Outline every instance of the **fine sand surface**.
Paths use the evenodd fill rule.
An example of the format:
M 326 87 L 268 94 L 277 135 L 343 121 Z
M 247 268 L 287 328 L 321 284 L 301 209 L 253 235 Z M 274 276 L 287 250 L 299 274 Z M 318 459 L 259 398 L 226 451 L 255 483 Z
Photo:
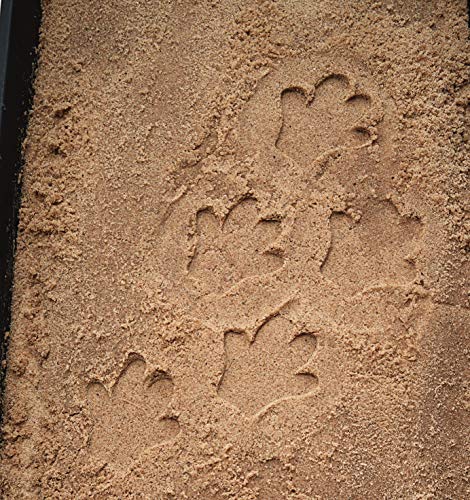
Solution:
M 180 1 L 45 0 L 42 41 L 34 107 L 25 148 L 26 158 L 7 375 L 0 487 L 3 498 L 296 499 L 469 499 L 469 483 L 469 197 L 470 57 L 465 0 Z

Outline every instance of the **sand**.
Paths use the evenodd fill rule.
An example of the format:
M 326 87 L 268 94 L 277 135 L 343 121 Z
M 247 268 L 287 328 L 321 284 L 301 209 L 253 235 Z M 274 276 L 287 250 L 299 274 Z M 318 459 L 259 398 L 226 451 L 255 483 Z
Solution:
M 469 247 L 468 188 L 470 103 L 468 26 L 465 1 L 175 1 L 45 0 L 35 100 L 25 147 L 24 185 L 16 259 L 13 316 L 9 347 L 0 476 L 3 498 L 299 499 L 428 498 L 469 498 Z

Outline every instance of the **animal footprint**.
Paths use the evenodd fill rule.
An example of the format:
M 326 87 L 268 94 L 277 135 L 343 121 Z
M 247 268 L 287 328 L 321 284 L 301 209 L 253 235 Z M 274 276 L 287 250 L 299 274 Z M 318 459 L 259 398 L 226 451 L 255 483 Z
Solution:
M 316 348 L 316 336 L 309 332 L 298 334 L 290 322 L 278 316 L 272 319 L 259 330 L 254 340 L 250 341 L 247 334 L 230 332 L 225 335 L 225 369 L 219 385 L 218 392 L 220 396 L 234 405 L 247 414 L 252 415 L 258 413 L 271 404 L 284 400 L 302 396 L 310 393 L 317 384 L 317 377 L 310 372 L 309 363 Z
M 122 372 L 117 381 L 110 392 L 99 382 L 89 383 L 87 391 L 89 406 L 93 420 L 93 428 L 91 436 L 91 445 L 92 451 L 107 461 L 122 465 L 136 458 L 144 450 L 158 443 L 175 437 L 179 431 L 179 425 L 175 420 L 165 414 L 165 410 L 171 399 L 173 392 L 173 382 L 169 375 L 161 371 L 156 371 L 150 374 L 146 374 L 146 364 L 142 358 L 134 358 Z
M 364 209 L 360 221 L 356 222 L 345 213 L 334 213 L 330 219 L 330 228 L 332 235 L 330 250 L 322 266 L 322 271 L 325 276 L 339 284 L 352 294 L 366 287 L 384 284 L 406 284 L 414 279 L 416 272 L 414 261 L 418 249 L 417 242 L 421 232 L 420 220 L 401 216 L 394 205 L 388 201 L 369 201 Z
M 221 292 L 246 277 L 272 272 L 282 266 L 282 259 L 275 251 L 272 246 L 280 233 L 280 222 L 272 220 L 261 220 L 256 206 L 256 202 L 252 197 L 241 201 L 231 209 L 226 218 L 222 221 L 218 218 L 208 209 L 201 211 L 197 214 L 197 247 L 189 266 L 189 270 L 197 288 L 202 292 Z
M 311 94 L 300 87 L 289 88 L 283 91 L 281 99 L 283 118 L 282 127 L 276 143 L 277 148 L 289 156 L 303 167 L 307 167 L 322 154 L 339 148 L 359 146 L 369 141 L 369 134 L 360 122 L 370 104 L 370 99 L 367 95 L 353 93 L 348 78 L 342 75 L 331 75 L 321 81 Z

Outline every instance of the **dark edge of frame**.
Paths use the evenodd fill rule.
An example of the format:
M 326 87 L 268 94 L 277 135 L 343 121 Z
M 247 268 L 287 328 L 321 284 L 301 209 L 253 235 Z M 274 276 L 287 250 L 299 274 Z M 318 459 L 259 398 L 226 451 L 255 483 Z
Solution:
M 23 163 L 22 147 L 33 97 L 33 81 L 37 60 L 37 53 L 41 15 L 41 0 L 1 0 L 0 21 L 0 426 L 3 419 L 4 390 L 8 333 L 10 329 L 13 274 L 13 264 L 21 189 L 20 174 Z

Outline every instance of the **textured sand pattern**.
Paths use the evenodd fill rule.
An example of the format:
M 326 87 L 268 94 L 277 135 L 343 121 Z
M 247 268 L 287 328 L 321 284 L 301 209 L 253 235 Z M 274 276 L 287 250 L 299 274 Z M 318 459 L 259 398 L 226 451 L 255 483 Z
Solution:
M 465 1 L 189 1 L 158 0 L 145 2 L 52 0 L 44 2 L 44 20 L 35 102 L 25 149 L 24 193 L 19 232 L 0 471 L 3 498 L 47 498 L 257 499 L 468 498 L 469 326 L 468 202 L 470 61 Z

